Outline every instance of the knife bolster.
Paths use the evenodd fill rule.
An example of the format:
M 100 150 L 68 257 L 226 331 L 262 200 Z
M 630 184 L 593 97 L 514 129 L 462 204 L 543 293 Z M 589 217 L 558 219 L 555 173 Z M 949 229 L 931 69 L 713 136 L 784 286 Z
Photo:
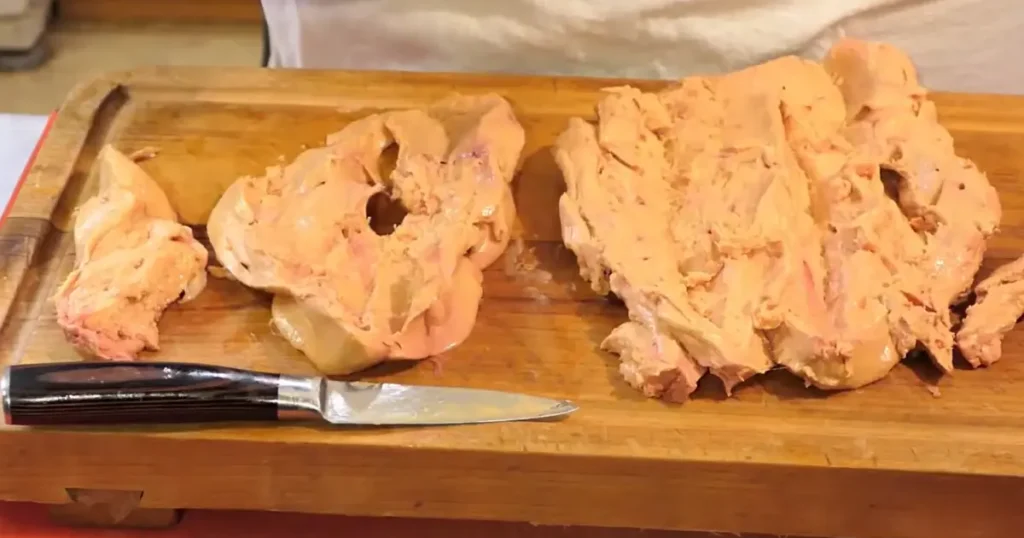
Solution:
M 279 381 L 277 399 L 277 419 L 282 420 L 287 420 L 291 421 L 322 420 L 323 401 L 326 390 L 324 379 L 318 378 L 302 377 L 281 375 Z

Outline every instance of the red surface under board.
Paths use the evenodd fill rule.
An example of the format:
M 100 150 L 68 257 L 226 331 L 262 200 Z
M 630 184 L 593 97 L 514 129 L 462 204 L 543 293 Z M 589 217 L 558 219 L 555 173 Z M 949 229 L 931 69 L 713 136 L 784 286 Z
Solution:
M 350 517 L 283 513 L 228 511 L 186 511 L 182 521 L 173 528 L 148 530 L 81 529 L 56 526 L 48 521 L 47 506 L 27 503 L 0 503 L 0 538 L 229 538 L 235 537 L 256 538 L 335 538 L 342 537 L 423 538 L 710 538 L 716 534 L 700 533 L 569 527 L 539 527 L 526 524 L 510 523 Z M 747 538 L 758 538 L 750 534 Z

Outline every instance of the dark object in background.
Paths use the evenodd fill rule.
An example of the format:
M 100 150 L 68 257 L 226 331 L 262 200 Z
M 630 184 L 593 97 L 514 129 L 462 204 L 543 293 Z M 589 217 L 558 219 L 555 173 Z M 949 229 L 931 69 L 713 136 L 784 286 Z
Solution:
M 55 17 L 56 2 L 45 0 L 30 0 L 23 12 L 0 16 L 0 72 L 22 71 L 34 69 L 43 64 L 51 55 L 51 49 L 46 40 L 46 30 Z
M 51 55 L 51 49 L 44 39 L 40 38 L 31 48 L 26 51 L 0 51 L 0 72 L 25 71 L 35 69 L 47 61 Z

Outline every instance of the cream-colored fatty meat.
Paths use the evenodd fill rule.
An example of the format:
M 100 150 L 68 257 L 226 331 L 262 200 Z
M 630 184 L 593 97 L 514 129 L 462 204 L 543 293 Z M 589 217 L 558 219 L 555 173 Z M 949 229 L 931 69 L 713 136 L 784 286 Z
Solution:
M 217 259 L 242 284 L 274 293 L 273 320 L 280 334 L 301 351 L 325 374 L 351 373 L 387 359 L 419 359 L 438 354 L 462 342 L 472 330 L 482 292 L 482 270 L 495 261 L 508 245 L 515 212 L 510 186 L 524 142 L 524 132 L 506 100 L 494 95 L 450 97 L 423 110 L 406 110 L 366 116 L 329 136 L 325 146 L 307 150 L 285 167 L 270 167 L 264 176 L 240 178 L 229 187 L 210 215 L 208 231 Z M 383 236 L 373 230 L 366 208 L 372 197 L 384 193 L 408 211 L 401 223 Z M 380 174 L 382 154 L 391 145 L 399 147 L 393 173 Z
M 97 158 L 99 193 L 88 200 L 77 210 L 73 231 L 76 258 L 75 266 L 55 294 L 57 320 L 70 342 L 84 354 L 105 359 L 134 360 L 142 350 L 158 350 L 158 322 L 165 309 L 173 303 L 191 301 L 206 285 L 207 250 L 194 239 L 191 229 L 179 223 L 176 215 L 163 191 L 137 164 L 110 145 L 103 147 Z
M 975 367 L 991 365 L 1000 359 L 1002 354 L 1002 339 L 1016 324 L 1018 320 L 1024 313 L 1024 257 L 1020 257 L 1012 262 L 997 268 L 991 275 L 979 282 L 975 289 L 977 297 L 976 303 L 968 307 L 964 320 L 956 336 L 957 345 L 970 365 Z
M 574 118 L 555 146 L 555 155 L 568 187 L 559 204 L 564 243 L 576 254 L 582 275 L 598 293 L 614 293 L 624 300 L 630 316 L 602 345 L 621 356 L 620 371 L 628 382 L 651 397 L 684 400 L 707 370 L 720 379 L 729 393 L 740 382 L 780 365 L 821 389 L 852 389 L 881 379 L 910 351 L 923 348 L 944 371 L 952 368 L 950 304 L 963 299 L 981 262 L 986 239 L 998 226 L 1001 208 L 994 189 L 972 163 L 957 156 L 905 54 L 886 45 L 845 40 L 835 46 L 823 65 L 789 56 L 726 75 L 688 78 L 657 94 L 626 87 L 608 88 L 597 106 L 597 123 Z M 897 176 L 889 194 L 882 174 Z

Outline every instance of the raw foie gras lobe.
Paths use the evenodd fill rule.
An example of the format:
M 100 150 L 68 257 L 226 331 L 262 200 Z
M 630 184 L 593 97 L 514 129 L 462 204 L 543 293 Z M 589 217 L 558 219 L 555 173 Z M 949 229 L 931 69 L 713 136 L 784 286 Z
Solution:
M 564 243 L 576 254 L 582 275 L 598 293 L 614 292 L 624 298 L 631 319 L 603 344 L 622 358 L 621 371 L 628 381 L 650 395 L 677 399 L 693 388 L 705 367 L 729 387 L 777 362 L 821 389 L 856 388 L 880 379 L 910 350 L 923 345 L 943 369 L 951 368 L 951 340 L 948 306 L 975 272 L 985 238 L 995 227 L 998 202 L 990 185 L 970 164 L 954 156 L 948 135 L 935 123 L 933 105 L 917 97 L 916 80 L 898 99 L 916 102 L 910 115 L 891 114 L 897 127 L 883 121 L 863 132 L 865 114 L 849 109 L 859 87 L 883 87 L 894 69 L 886 62 L 872 63 L 845 80 L 814 63 L 789 56 L 721 77 L 692 77 L 658 94 L 644 94 L 632 88 L 610 88 L 598 106 L 598 125 L 574 118 L 557 143 L 556 156 L 568 188 L 559 205 Z M 962 180 L 936 191 L 934 202 L 898 203 L 887 196 L 878 167 L 909 156 L 930 165 L 945 158 Z M 989 216 L 956 220 L 949 212 L 956 191 Z M 901 136 L 926 144 L 926 135 L 937 141 L 930 150 L 901 143 Z M 943 175 L 903 172 L 906 177 L 931 178 Z M 665 345 L 665 336 L 680 343 L 680 351 Z M 884 128 L 895 129 L 883 138 L 874 135 Z M 873 107 L 888 103 L 865 98 Z
M 836 80 L 846 100 L 849 123 L 845 134 L 853 143 L 870 151 L 882 167 L 898 174 L 898 201 L 901 209 L 916 230 L 925 235 L 928 278 L 932 284 L 932 301 L 937 308 L 946 313 L 945 306 L 962 301 L 968 292 L 982 260 L 987 238 L 997 231 L 1001 217 L 1001 208 L 997 193 L 984 174 L 970 161 L 956 155 L 952 136 L 938 123 L 935 105 L 926 98 L 926 92 L 918 83 L 916 72 L 909 58 L 901 51 L 889 45 L 843 40 L 830 51 L 824 65 Z
M 599 174 L 610 160 L 602 152 L 598 144 L 596 127 L 580 119 L 574 117 L 556 142 L 555 157 L 567 184 L 567 192 L 558 200 L 563 239 L 567 247 L 576 254 L 581 274 L 599 294 L 611 292 L 610 274 L 629 310 L 631 320 L 613 331 L 600 346 L 621 355 L 620 371 L 629 383 L 649 396 L 683 400 L 694 390 L 705 369 L 696 363 L 658 322 L 655 312 L 658 297 L 639 288 L 627 286 L 625 280 L 617 276 L 606 255 L 605 239 L 600 233 L 622 233 L 616 239 L 629 243 L 627 228 L 632 229 L 628 206 L 613 193 L 605 193 L 597 183 Z M 669 342 L 669 351 L 663 351 L 659 344 Z M 616 253 L 621 252 L 622 246 L 618 244 L 611 247 Z M 640 233 L 652 235 L 654 230 L 639 229 Z M 654 226 L 661 222 L 656 214 L 651 221 Z M 640 241 L 663 239 L 645 236 Z M 652 265 L 660 262 L 655 259 L 646 259 Z M 667 201 L 664 197 L 654 203 Z M 660 263 L 671 263 L 670 259 Z
M 98 155 L 99 192 L 78 208 L 73 229 L 76 259 L 75 267 L 55 293 L 57 320 L 70 342 L 83 352 L 100 358 L 120 360 L 134 359 L 141 350 L 158 350 L 158 321 L 169 304 L 191 300 L 205 287 L 208 252 L 193 237 L 191 229 L 178 223 L 176 215 L 162 190 L 140 167 L 109 144 Z
M 776 352 L 778 360 L 819 387 L 830 388 L 856 387 L 881 377 L 903 356 L 920 345 L 944 371 L 952 370 L 952 336 L 948 306 L 966 291 L 980 263 L 986 237 L 994 231 L 999 219 L 998 199 L 993 188 L 973 164 L 954 155 L 951 136 L 936 122 L 934 105 L 926 100 L 908 57 L 890 46 L 843 40 L 830 53 L 824 67 L 835 88 L 817 75 L 802 80 L 787 80 L 782 104 L 789 142 L 809 180 L 814 195 L 811 214 L 824 225 L 822 245 L 826 270 L 825 293 L 829 338 L 808 341 L 827 342 L 839 354 L 847 376 L 830 387 L 821 381 L 828 371 L 800 373 L 800 367 L 836 365 L 836 361 L 820 361 L 815 354 L 791 353 L 791 359 Z M 895 202 L 887 196 L 878 167 L 898 172 L 902 176 Z M 954 212 L 957 197 L 978 212 Z
M 924 246 L 893 201 L 886 196 L 876 161 L 842 138 L 845 110 L 841 95 L 818 64 L 803 62 L 779 82 L 786 88 L 780 94 L 787 139 L 812 193 L 810 211 L 819 228 L 824 278 L 809 270 L 802 280 L 797 270 L 789 271 L 791 288 L 785 295 L 791 308 L 798 299 L 806 306 L 801 310 L 790 308 L 778 330 L 769 333 L 777 361 L 819 388 L 839 389 L 860 387 L 884 377 L 904 355 L 922 341 L 927 345 L 949 341 L 948 325 L 942 325 L 938 316 L 920 304 L 906 300 L 923 284 L 922 268 Z
M 744 379 L 772 367 L 765 340 L 755 327 L 773 257 L 778 249 L 779 222 L 790 214 L 773 206 L 789 204 L 787 180 L 777 167 L 764 165 L 775 160 L 771 150 L 760 148 L 757 129 L 771 129 L 770 121 L 756 114 L 764 104 L 757 95 L 748 98 L 738 92 L 739 84 L 722 88 L 726 95 L 717 95 L 718 85 L 715 79 L 691 79 L 675 89 L 655 96 L 630 88 L 610 88 L 598 106 L 598 126 L 574 118 L 556 145 L 556 157 L 568 187 L 560 202 L 564 243 L 576 253 L 583 275 L 599 293 L 611 289 L 626 302 L 631 322 L 643 325 L 643 332 L 622 328 L 605 346 L 629 357 L 620 367 L 627 380 L 649 394 L 678 400 L 687 393 L 679 386 L 693 388 L 705 367 L 722 380 L 728 390 Z M 668 337 L 681 343 L 683 354 L 654 344 Z M 755 114 L 754 124 L 744 123 L 749 114 Z
M 230 186 L 211 214 L 208 230 L 218 259 L 241 283 L 276 293 L 272 316 L 281 334 L 308 356 L 320 370 L 331 375 L 353 372 L 389 358 L 419 359 L 442 352 L 464 340 L 472 329 L 482 291 L 482 270 L 500 256 L 507 244 L 515 213 L 510 187 L 524 142 L 524 133 L 507 102 L 495 95 L 449 98 L 423 110 L 392 112 L 362 118 L 327 138 L 327 146 L 304 151 L 289 166 L 269 168 L 265 176 L 241 178 Z M 390 235 L 378 235 L 369 226 L 366 208 L 371 195 L 386 192 L 409 212 Z M 383 150 L 393 143 L 399 145 L 395 168 L 389 177 L 381 177 L 378 166 Z
M 982 280 L 974 289 L 978 300 L 967 309 L 967 314 L 956 336 L 957 344 L 966 360 L 974 367 L 989 366 L 1001 358 L 1003 337 L 1016 325 L 1017 321 L 1024 313 L 1024 256 L 998 268 L 988 277 Z

